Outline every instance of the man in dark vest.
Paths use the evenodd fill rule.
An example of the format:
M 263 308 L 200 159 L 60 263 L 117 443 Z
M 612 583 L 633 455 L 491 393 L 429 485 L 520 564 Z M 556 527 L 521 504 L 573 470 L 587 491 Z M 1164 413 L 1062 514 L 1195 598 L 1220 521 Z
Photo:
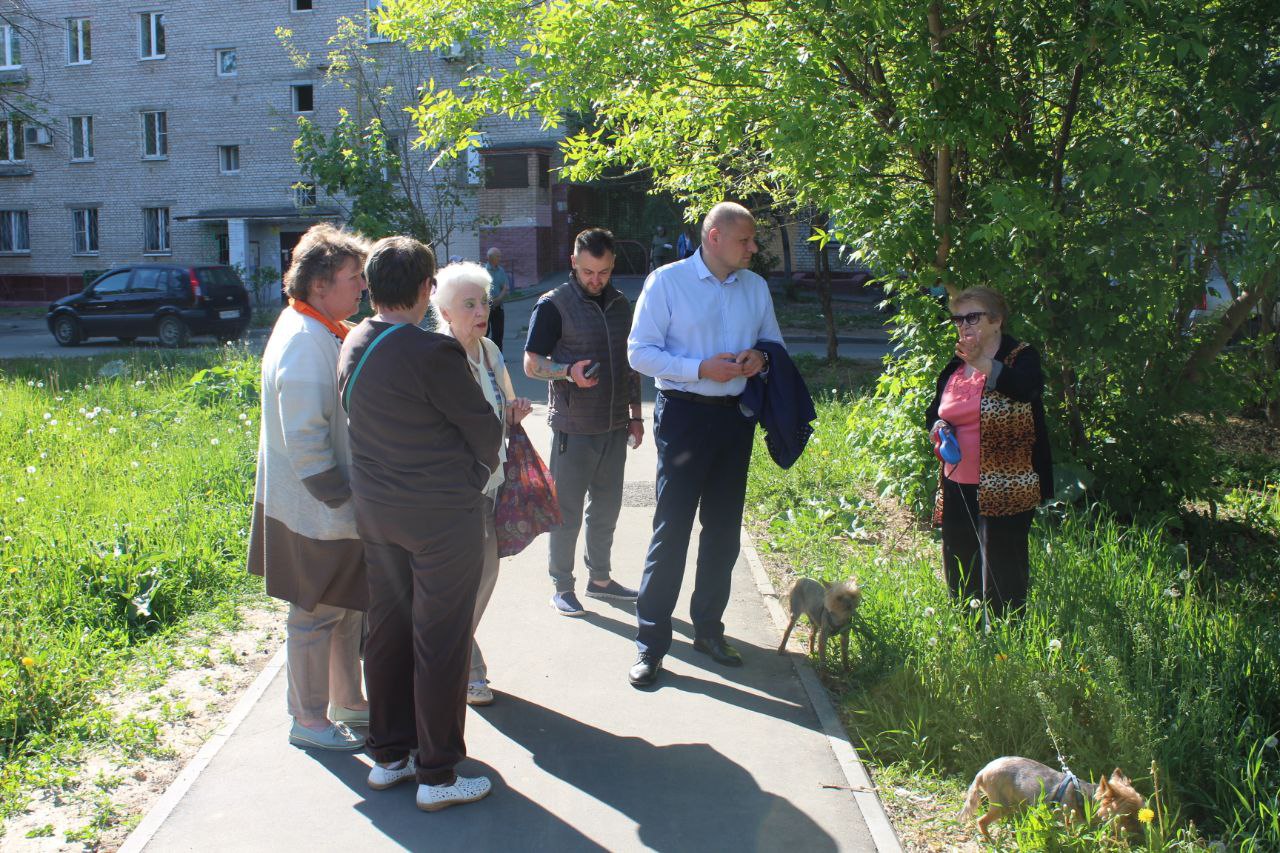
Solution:
M 576 595 L 573 571 L 577 540 L 587 497 L 585 562 L 590 578 L 584 593 L 591 598 L 634 601 L 638 593 L 611 578 L 610 553 L 622 499 L 626 448 L 638 446 L 643 437 L 639 374 L 629 367 L 626 346 L 633 313 L 628 299 L 609 283 L 615 261 L 613 234 L 599 227 L 582 231 L 575 240 L 570 280 L 541 297 L 531 314 L 523 364 L 527 377 L 548 380 L 549 421 L 554 433 L 549 462 L 564 520 L 563 526 L 549 534 L 549 572 L 556 588 L 550 604 L 563 616 L 581 616 L 586 613 Z

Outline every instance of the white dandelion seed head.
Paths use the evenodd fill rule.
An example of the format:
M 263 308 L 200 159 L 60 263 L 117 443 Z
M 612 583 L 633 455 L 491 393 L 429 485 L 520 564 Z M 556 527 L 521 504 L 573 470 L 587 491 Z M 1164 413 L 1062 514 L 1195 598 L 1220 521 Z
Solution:
M 935 609 L 932 607 L 926 607 L 923 612 L 924 616 L 927 618 L 933 618 L 936 613 Z
M 114 427 L 112 427 L 108 429 L 108 434 L 116 434 L 118 430 Z
M 1264 742 L 1264 747 L 1271 749 L 1277 748 L 1278 740 L 1276 736 L 1272 735 L 1267 738 Z
M 50 412 L 44 412 L 42 416 L 43 420 L 49 420 L 52 416 Z
M 933 646 L 937 646 L 939 642 L 937 636 L 928 638 L 928 645 Z
M 35 474 L 37 470 L 35 466 L 26 466 L 26 474 Z
M 1048 649 L 1052 652 L 1056 652 L 1061 650 L 1062 646 L 1061 640 L 1057 638 L 1054 638 L 1049 641 L 1048 645 Z
M 34 380 L 29 380 L 27 384 L 30 387 L 34 387 Z
M 1189 581 L 1191 578 L 1191 573 L 1189 569 L 1183 569 L 1179 574 L 1179 578 L 1184 581 Z
M 39 455 L 40 460 L 41 459 L 46 459 L 48 455 L 47 452 L 42 451 Z
M 48 422 L 50 426 L 54 426 L 58 425 L 58 420 L 56 419 L 52 419 Z
M 136 461 L 131 461 L 130 466 L 131 464 L 131 468 L 136 469 L 139 467 L 139 463 Z
M 220 444 L 220 442 L 218 438 L 215 437 L 210 439 L 210 444 L 216 446 Z
M 42 381 L 38 381 L 36 384 L 37 389 L 38 388 L 43 388 L 46 384 Z
M 11 535 L 7 535 L 3 537 L 3 541 L 6 543 L 11 543 L 13 542 L 13 538 Z
M 23 496 L 17 496 L 16 499 L 16 503 L 21 504 L 26 502 L 26 498 Z
M 972 610 L 976 610 L 980 608 L 981 602 L 976 598 L 974 598 L 969 601 L 969 608 Z
M 1175 587 L 1171 587 L 1164 590 L 1163 594 L 1167 597 L 1173 598 L 1175 599 L 1181 597 L 1181 591 Z

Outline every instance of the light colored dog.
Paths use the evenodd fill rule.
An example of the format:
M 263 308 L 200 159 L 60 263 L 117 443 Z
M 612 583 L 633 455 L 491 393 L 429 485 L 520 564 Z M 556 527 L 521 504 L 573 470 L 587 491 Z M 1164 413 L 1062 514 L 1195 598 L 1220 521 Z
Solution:
M 789 592 L 790 620 L 777 653 L 783 655 L 791 632 L 802 615 L 807 616 L 811 626 L 809 642 L 809 654 L 813 655 L 815 638 L 818 642 L 820 661 L 825 664 L 826 641 L 834 634 L 840 634 L 843 667 L 848 667 L 848 645 L 853 616 L 860 602 L 861 592 L 855 579 L 824 584 L 809 578 L 798 578 Z
M 1071 818 L 1083 818 L 1085 798 L 1096 801 L 1096 816 L 1103 821 L 1116 817 L 1119 825 L 1130 832 L 1141 829 L 1135 816 L 1146 804 L 1125 775 L 1117 767 L 1109 778 L 1103 776 L 1097 786 L 1028 758 L 1005 756 L 992 761 L 978 772 L 968 790 L 964 807 L 957 817 L 962 823 L 970 820 L 979 808 L 983 794 L 988 801 L 988 811 L 976 821 L 983 838 L 990 841 L 989 826 L 1004 817 L 1040 800 L 1061 805 Z

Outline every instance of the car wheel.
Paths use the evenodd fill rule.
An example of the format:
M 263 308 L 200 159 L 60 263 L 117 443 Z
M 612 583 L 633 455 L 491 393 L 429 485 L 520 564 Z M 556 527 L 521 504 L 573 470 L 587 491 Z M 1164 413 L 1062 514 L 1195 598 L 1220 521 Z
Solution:
M 161 317 L 157 325 L 157 335 L 162 346 L 169 348 L 177 348 L 186 345 L 189 337 L 189 330 L 187 326 L 180 318 L 172 316 Z
M 124 344 L 131 344 L 136 341 L 136 337 L 132 336 L 118 336 L 117 340 Z
M 54 319 L 52 331 L 58 344 L 65 347 L 73 347 L 79 345 L 84 339 L 83 331 L 79 322 L 75 317 L 65 314 Z

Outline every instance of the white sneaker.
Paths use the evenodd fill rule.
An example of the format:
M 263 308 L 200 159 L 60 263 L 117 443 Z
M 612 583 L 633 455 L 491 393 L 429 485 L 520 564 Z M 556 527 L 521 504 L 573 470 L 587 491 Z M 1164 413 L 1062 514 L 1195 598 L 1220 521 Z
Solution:
M 467 777 L 457 776 L 454 783 L 450 785 L 419 785 L 416 796 L 416 805 L 421 810 L 431 812 L 440 810 L 453 805 L 475 802 L 487 796 L 491 790 L 490 780 L 486 777 Z
M 488 686 L 487 681 L 473 681 L 468 683 L 466 701 L 469 706 L 486 706 L 492 704 L 494 700 L 494 695 L 492 691 Z
M 412 756 L 402 760 L 400 766 L 386 766 L 376 763 L 371 769 L 367 780 L 369 787 L 375 790 L 384 790 L 392 787 L 402 782 L 415 777 L 416 773 L 415 762 Z

